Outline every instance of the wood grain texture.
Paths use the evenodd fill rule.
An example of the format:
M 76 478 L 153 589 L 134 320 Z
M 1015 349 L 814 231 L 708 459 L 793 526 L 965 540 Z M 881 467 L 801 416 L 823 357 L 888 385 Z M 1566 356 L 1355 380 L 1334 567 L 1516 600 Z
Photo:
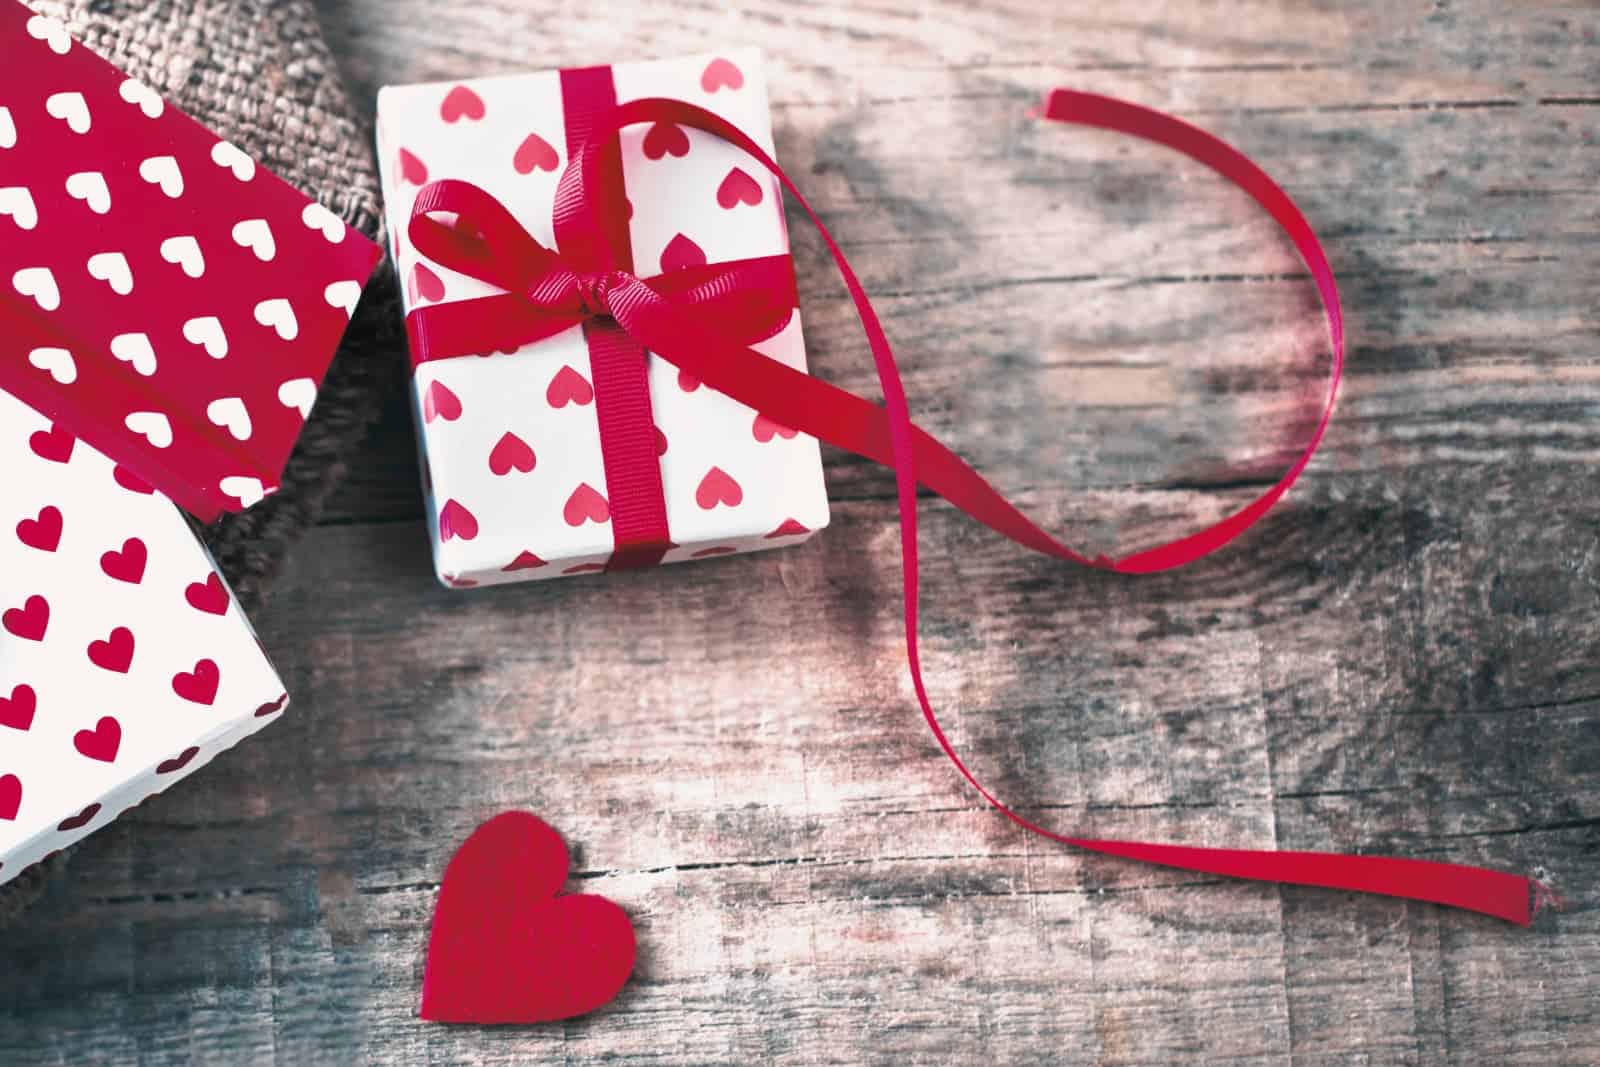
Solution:
M 1203 843 L 1390 852 L 1536 872 L 1569 899 L 1530 930 L 1416 904 L 1212 880 L 1069 852 L 1021 836 L 962 785 L 920 723 L 902 665 L 892 477 L 849 456 L 827 452 L 835 525 L 805 547 L 760 556 L 467 594 L 442 591 L 431 578 L 402 382 L 326 522 L 304 542 L 258 624 L 297 701 L 280 725 L 85 843 L 65 878 L 0 948 L 0 1063 L 537 1063 L 1590 1064 L 1600 1061 L 1600 630 L 1600 403 L 1599 16 L 1593 6 L 1456 2 L 1068 5 L 1043 16 L 1035 3 L 716 4 L 686 0 L 577 8 L 543 0 L 326 0 L 326 25 L 359 99 L 391 83 L 760 44 L 769 55 L 778 152 L 849 251 L 899 348 L 914 411 L 1037 517 L 1091 549 L 1149 544 L 1241 504 L 1280 468 L 1313 414 L 1327 355 L 1310 285 L 1287 244 L 1241 195 L 1171 154 L 1108 135 L 1029 123 L 1022 111 L 1054 84 L 1122 95 L 1201 123 L 1258 159 L 1322 231 L 1345 292 L 1352 362 L 1332 433 L 1300 487 L 1245 543 L 1181 573 L 1132 581 L 1027 557 L 936 501 L 923 507 L 925 649 L 930 687 L 972 768 L 1029 815 L 1088 834 Z M 566 1025 L 488 1030 L 421 1025 L 416 1008 L 428 919 L 443 863 L 475 824 L 508 806 L 540 812 L 572 845 L 576 886 L 617 899 L 637 922 L 637 976 L 609 1009 Z M 872 393 L 871 367 L 818 240 L 790 214 L 813 370 L 844 386 Z

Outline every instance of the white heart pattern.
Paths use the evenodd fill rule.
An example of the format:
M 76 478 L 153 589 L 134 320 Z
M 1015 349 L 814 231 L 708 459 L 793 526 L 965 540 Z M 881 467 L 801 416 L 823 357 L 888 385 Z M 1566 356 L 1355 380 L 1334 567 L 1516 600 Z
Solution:
M 147 158 L 140 163 L 139 170 L 140 177 L 152 184 L 158 185 L 169 198 L 176 199 L 182 196 L 184 185 L 181 171 L 175 157 L 168 155 Z
M 30 36 L 47 44 L 51 51 L 59 55 L 67 54 L 71 47 L 72 39 L 63 25 L 55 19 L 40 15 L 33 15 L 26 24 L 26 31 Z
M 309 203 L 302 212 L 302 222 L 311 229 L 320 231 L 326 240 L 336 244 L 342 242 L 346 235 L 346 225 L 343 220 L 318 203 Z
M 38 222 L 37 207 L 28 188 L 17 186 L 13 187 L 0 188 L 0 216 L 9 216 L 21 230 L 33 230 Z
M 47 267 L 32 267 L 22 269 L 14 273 L 12 280 L 14 289 L 21 295 L 32 297 L 41 309 L 47 311 L 55 311 L 60 305 L 60 293 L 52 273 Z
M 95 171 L 86 171 L 72 174 L 66 179 L 65 186 L 67 193 L 75 199 L 82 201 L 96 214 L 105 214 L 110 210 L 111 202 L 109 189 L 102 173 Z
M 316 397 L 316 386 L 312 379 L 303 377 L 282 382 L 277 393 L 278 398 L 285 406 L 297 409 L 303 419 L 308 417 Z
M 242 151 L 228 141 L 219 141 L 211 150 L 211 158 L 216 165 L 230 169 L 236 179 L 242 182 L 249 182 L 254 176 L 256 167 L 254 161 Z
M 251 507 L 267 495 L 267 490 L 259 478 L 238 475 L 222 478 L 219 483 L 219 487 L 223 493 L 239 500 L 244 508 Z
M 238 244 L 253 251 L 257 258 L 263 262 L 269 262 L 274 259 L 276 252 L 276 244 L 268 222 L 264 219 L 255 218 L 239 222 L 232 228 L 232 238 Z
M 46 99 L 46 110 L 51 116 L 66 122 L 70 129 L 79 134 L 86 134 L 91 127 L 92 119 L 86 101 L 81 93 L 74 91 L 54 93 Z
M 120 295 L 128 295 L 132 291 L 134 283 L 128 261 L 123 253 L 114 251 L 93 254 L 87 262 L 88 273 L 94 278 L 107 282 L 113 291 Z
M 66 349 L 50 347 L 43 347 L 32 350 L 29 354 L 29 363 L 41 370 L 47 371 L 58 384 L 66 385 L 71 384 L 76 380 L 77 370 L 75 362 L 70 352 Z
M 234 396 L 217 399 L 211 402 L 206 409 L 207 418 L 214 424 L 227 429 L 234 438 L 241 441 L 248 440 L 252 433 L 252 424 L 247 410 L 241 398 Z
M 124 420 L 125 426 L 131 431 L 145 437 L 153 447 L 161 449 L 167 448 L 172 444 L 173 436 L 170 422 L 164 414 L 151 411 L 138 411 L 130 414 Z
M 348 317 L 352 315 L 361 295 L 362 285 L 358 282 L 351 279 L 332 283 L 326 287 L 324 292 L 325 300 L 330 306 L 344 311 Z
M 112 338 L 109 347 L 114 357 L 121 361 L 129 363 L 138 374 L 148 377 L 154 374 L 157 368 L 157 358 L 148 336 L 143 333 L 123 333 Z
M 152 119 L 159 118 L 164 110 L 164 102 L 161 96 L 137 79 L 129 78 L 119 86 L 119 94 L 124 101 L 139 107 L 146 117 Z
M 14 147 L 17 141 L 16 128 L 11 114 L 8 108 L 0 105 L 0 149 L 8 149 Z
M 187 320 L 181 328 L 184 338 L 194 344 L 201 345 L 212 359 L 221 359 L 227 356 L 229 349 L 229 344 L 220 320 L 213 316 L 205 316 Z
M 205 271 L 205 261 L 197 240 L 192 235 L 182 235 L 165 239 L 159 247 L 160 254 L 164 260 L 180 267 L 189 278 L 201 278 Z
M 254 315 L 257 322 L 264 326 L 274 329 L 283 341 L 295 341 L 299 331 L 298 322 L 292 307 L 287 299 L 277 298 L 263 301 L 257 304 L 254 309 Z

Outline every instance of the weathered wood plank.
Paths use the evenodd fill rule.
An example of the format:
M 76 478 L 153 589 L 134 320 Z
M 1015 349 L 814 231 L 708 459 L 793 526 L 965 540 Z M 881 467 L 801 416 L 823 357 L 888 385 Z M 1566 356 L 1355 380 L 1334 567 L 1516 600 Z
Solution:
M 1346 295 L 1352 364 L 1332 433 L 1304 483 L 1246 544 L 1176 575 L 1120 580 L 1027 557 L 936 501 L 922 508 L 926 673 L 953 739 L 977 773 L 1032 817 L 1096 836 L 1399 853 L 1538 872 L 1569 897 L 1569 910 L 1526 931 L 1414 904 L 1230 883 L 1075 854 L 1018 835 L 964 787 L 927 737 L 902 673 L 892 479 L 867 463 L 827 452 L 835 526 L 806 547 L 755 557 L 461 595 L 432 582 L 402 382 L 325 524 L 309 536 L 257 623 L 298 701 L 271 732 L 97 836 L 0 952 L 0 1062 L 881 1063 L 1580 1064 L 1600 1061 L 1600 924 L 1591 887 L 1600 871 L 1600 500 L 1596 313 L 1600 33 L 1592 8 L 1552 4 L 1185 5 L 1044 13 L 1022 3 L 817 7 L 646 3 L 577 17 L 537 0 L 457 4 L 365 0 L 323 8 L 358 95 L 383 83 L 761 43 L 770 55 L 779 152 L 852 256 L 897 342 L 917 415 L 1039 518 L 1095 549 L 1168 537 L 1244 502 L 1305 428 L 1326 363 L 1313 295 L 1291 251 L 1239 193 L 1160 150 L 1020 118 L 1039 89 L 1062 83 L 1131 97 L 1201 122 L 1262 160 L 1327 238 Z M 443 862 L 476 822 L 508 806 L 538 810 L 572 843 L 576 884 L 622 902 L 640 930 L 636 978 L 609 1010 L 562 1026 L 487 1031 L 423 1026 L 414 1018 L 428 918 Z M 872 372 L 817 240 L 791 215 L 814 369 L 867 394 Z

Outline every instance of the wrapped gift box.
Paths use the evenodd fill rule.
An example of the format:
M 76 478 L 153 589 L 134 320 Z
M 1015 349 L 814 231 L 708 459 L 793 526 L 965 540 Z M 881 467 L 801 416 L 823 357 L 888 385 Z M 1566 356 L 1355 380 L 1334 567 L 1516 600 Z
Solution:
M 0 360 L 0 386 L 112 456 L 201 519 L 249 506 L 274 489 L 357 301 L 382 251 L 365 236 L 69 37 L 59 24 L 11 0 L 0 1 L 0 333 L 9 349 Z
M 488 584 L 605 569 L 614 547 L 589 355 L 582 329 L 576 327 L 505 354 L 422 362 L 415 371 L 413 393 L 436 570 L 452 586 Z M 380 166 L 393 253 L 404 280 L 406 309 L 491 295 L 491 286 L 424 259 L 405 237 L 419 187 L 442 178 L 468 179 L 500 200 L 539 242 L 554 248 L 551 205 L 570 150 L 561 71 L 382 89 L 377 107 Z M 818 444 L 707 388 L 656 357 L 648 357 L 649 395 L 672 545 L 664 563 L 794 544 L 827 525 L 828 510 Z M 718 263 L 789 252 L 777 182 L 735 148 L 702 131 L 658 125 L 630 127 L 620 137 L 632 257 L 639 276 L 653 275 L 682 262 Z M 687 100 L 732 121 L 770 153 L 773 142 L 760 54 L 752 49 L 666 61 L 621 64 L 608 68 L 618 103 L 654 96 Z M 798 312 L 781 331 L 753 348 L 803 370 L 805 355 Z
M 0 884 L 35 862 L 110 822 L 118 814 L 197 770 L 215 755 L 268 724 L 288 699 L 248 623 L 178 509 L 127 470 L 7 393 L 0 394 L 0 681 Z

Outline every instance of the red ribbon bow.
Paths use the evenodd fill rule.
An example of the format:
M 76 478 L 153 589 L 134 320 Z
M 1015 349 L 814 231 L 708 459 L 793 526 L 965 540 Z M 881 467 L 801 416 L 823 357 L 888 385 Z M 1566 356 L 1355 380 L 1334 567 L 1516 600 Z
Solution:
M 859 281 L 832 236 L 782 169 L 744 133 L 711 112 L 680 101 L 648 98 L 621 105 L 594 118 L 561 180 L 554 209 L 558 254 L 538 244 L 503 206 L 469 183 L 438 182 L 421 190 L 409 228 L 414 245 L 429 258 L 508 290 L 501 295 L 414 310 L 408 319 L 416 361 L 494 351 L 549 335 L 579 322 L 616 329 L 636 344 L 767 417 L 894 469 L 901 523 L 905 620 L 909 670 L 924 717 L 944 753 L 987 801 L 1018 826 L 1064 844 L 1156 864 L 1233 877 L 1319 886 L 1437 902 L 1528 924 L 1531 893 L 1549 900 L 1548 890 L 1524 877 L 1462 865 L 1388 857 L 1207 848 L 1076 838 L 1044 828 L 1007 807 L 983 786 L 960 759 L 935 716 L 922 679 L 917 638 L 918 570 L 915 488 L 921 485 L 1028 549 L 1125 574 L 1171 569 L 1211 553 L 1244 532 L 1286 492 L 1310 461 L 1330 419 L 1344 358 L 1342 313 L 1332 269 L 1308 221 L 1281 188 L 1255 164 L 1227 144 L 1170 116 L 1102 96 L 1057 90 L 1047 100 L 1041 117 L 1126 132 L 1181 151 L 1243 188 L 1285 229 L 1310 270 L 1328 319 L 1333 360 L 1327 396 L 1317 427 L 1298 459 L 1276 484 L 1243 509 L 1194 534 L 1120 559 L 1087 558 L 1038 528 L 944 444 L 912 422 L 892 348 Z M 876 404 L 768 358 L 743 343 L 780 328 L 793 302 L 793 283 L 773 260 L 752 260 L 643 278 L 618 265 L 617 249 L 626 250 L 625 221 L 596 207 L 620 202 L 621 172 L 614 135 L 625 126 L 662 121 L 709 131 L 742 149 L 780 180 L 820 232 L 854 301 L 875 361 L 886 404 Z M 453 228 L 429 217 L 439 211 L 459 216 Z

